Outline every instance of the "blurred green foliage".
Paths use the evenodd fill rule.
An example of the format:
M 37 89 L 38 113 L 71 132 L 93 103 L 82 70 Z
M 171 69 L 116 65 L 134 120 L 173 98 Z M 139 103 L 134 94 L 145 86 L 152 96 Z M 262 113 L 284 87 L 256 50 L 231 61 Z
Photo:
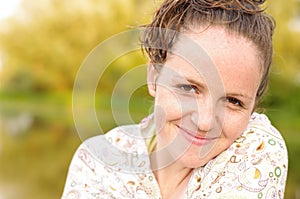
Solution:
M 152 0 L 147 1 L 133 0 L 75 0 L 45 0 L 41 1 L 27 0 L 22 3 L 22 11 L 16 16 L 1 22 L 0 35 L 0 52 L 2 64 L 0 75 L 0 198 L 59 198 L 62 192 L 69 163 L 75 150 L 81 142 L 76 132 L 75 125 L 72 118 L 72 93 L 73 83 L 80 65 L 92 49 L 101 42 L 113 35 L 136 26 L 149 22 L 153 12 L 158 3 Z M 294 18 L 300 15 L 300 2 L 295 0 L 269 1 L 268 10 L 276 18 L 277 26 L 274 38 L 274 44 L 275 52 L 269 92 L 265 95 L 262 105 L 275 126 L 281 131 L 286 141 L 289 151 L 289 174 L 286 192 L 286 198 L 295 198 L 300 189 L 300 159 L 300 134 L 300 53 L 300 34 L 290 23 Z M 96 99 L 97 114 L 103 130 L 106 131 L 116 125 L 112 113 L 110 105 L 110 97 L 117 80 L 131 68 L 145 63 L 146 59 L 139 53 L 131 53 L 113 62 L 100 79 Z M 147 90 L 144 85 L 133 93 L 129 105 L 130 112 L 136 123 L 151 111 L 151 98 L 147 96 Z M 131 80 L 146 78 L 145 73 Z

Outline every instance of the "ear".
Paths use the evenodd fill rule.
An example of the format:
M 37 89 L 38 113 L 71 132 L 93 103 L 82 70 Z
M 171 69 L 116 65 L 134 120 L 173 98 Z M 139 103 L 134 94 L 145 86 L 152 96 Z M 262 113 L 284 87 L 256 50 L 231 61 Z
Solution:
M 149 94 L 154 97 L 156 96 L 156 80 L 158 76 L 158 72 L 155 68 L 151 62 L 148 63 L 147 74 L 147 83 Z

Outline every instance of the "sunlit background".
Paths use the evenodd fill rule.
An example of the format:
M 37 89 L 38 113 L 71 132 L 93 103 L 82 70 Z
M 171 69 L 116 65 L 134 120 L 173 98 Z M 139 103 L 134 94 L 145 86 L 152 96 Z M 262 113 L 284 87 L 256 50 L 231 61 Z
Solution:
M 74 125 L 72 114 L 72 93 L 73 83 L 77 72 L 82 62 L 92 49 L 101 42 L 115 34 L 150 21 L 153 12 L 161 1 L 149 0 L 44 0 L 0 0 L 0 199 L 9 199 L 22 198 L 26 199 L 39 198 L 47 199 L 60 198 L 63 188 L 69 163 L 75 150 L 81 142 Z M 275 52 L 270 87 L 261 106 L 270 118 L 275 126 L 281 131 L 286 141 L 289 152 L 289 173 L 285 198 L 300 199 L 300 57 L 300 0 L 287 0 L 285 1 L 269 1 L 268 12 L 274 15 L 277 21 L 277 27 L 275 35 Z M 143 64 L 146 60 L 141 53 L 131 53 L 117 60 L 112 64 L 101 78 L 96 97 L 97 114 L 103 130 L 107 131 L 116 125 L 111 113 L 110 98 L 114 86 L 119 78 L 131 68 Z M 129 108 L 133 118 L 137 122 L 151 110 L 151 98 L 146 95 L 146 88 L 142 87 L 134 93 Z M 136 81 L 140 78 L 146 78 L 143 74 L 131 81 Z

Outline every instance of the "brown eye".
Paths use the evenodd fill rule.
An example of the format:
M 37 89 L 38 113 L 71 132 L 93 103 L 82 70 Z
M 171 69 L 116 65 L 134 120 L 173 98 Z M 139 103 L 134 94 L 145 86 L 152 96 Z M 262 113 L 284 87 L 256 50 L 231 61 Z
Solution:
M 241 101 L 235 98 L 231 97 L 227 97 L 226 100 L 226 102 L 230 103 L 236 106 L 241 106 L 242 108 L 242 104 Z

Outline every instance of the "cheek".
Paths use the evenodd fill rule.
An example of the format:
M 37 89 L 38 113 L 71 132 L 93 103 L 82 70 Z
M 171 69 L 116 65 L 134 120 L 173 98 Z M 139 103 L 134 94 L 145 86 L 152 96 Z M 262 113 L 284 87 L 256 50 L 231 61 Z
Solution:
M 157 90 L 157 94 L 155 98 L 155 111 L 156 117 L 157 117 L 161 120 L 165 120 L 163 121 L 170 120 L 175 120 L 181 117 L 182 113 L 182 104 L 180 103 L 180 99 L 175 94 L 175 93 L 168 89 L 163 88 L 159 87 Z
M 230 139 L 234 140 L 240 136 L 246 128 L 250 118 L 250 113 L 249 116 L 244 114 L 239 114 L 235 113 L 237 114 L 226 115 L 224 122 L 223 131 L 224 136 Z

